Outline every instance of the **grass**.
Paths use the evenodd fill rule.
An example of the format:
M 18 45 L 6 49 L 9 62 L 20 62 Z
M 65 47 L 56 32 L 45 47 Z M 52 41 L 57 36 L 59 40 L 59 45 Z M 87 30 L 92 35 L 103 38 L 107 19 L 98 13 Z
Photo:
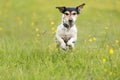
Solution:
M 37 0 L 33 0 L 27 1 L 29 0 L 1 0 L 0 3 L 0 80 L 120 80 L 120 58 L 119 60 L 120 54 L 120 27 L 120 9 L 119 11 L 120 4 L 120 0 L 95 0 L 91 1 L 87 0 L 83 1 L 76 0 L 67 1 L 69 0 L 63 0 L 59 1 L 55 0 L 51 1 L 49 0 L 43 1 Z M 71 51 L 64 52 L 62 51 L 58 51 L 55 47 L 54 40 L 54 36 L 55 30 L 61 21 L 61 15 L 58 10 L 55 9 L 56 6 L 76 6 L 84 2 L 87 4 L 83 10 L 82 14 L 80 14 L 76 23 L 78 30 L 78 39 L 75 45 L 75 50 L 71 52 Z

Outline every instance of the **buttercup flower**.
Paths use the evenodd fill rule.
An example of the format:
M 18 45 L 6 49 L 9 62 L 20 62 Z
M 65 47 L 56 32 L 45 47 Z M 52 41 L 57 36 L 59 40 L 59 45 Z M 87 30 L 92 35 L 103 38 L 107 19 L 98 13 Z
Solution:
M 114 72 L 109 72 L 110 77 L 113 73 Z
M 111 48 L 109 51 L 109 52 L 112 56 L 114 54 L 114 50 Z
M 115 43 L 118 44 L 119 42 L 119 40 L 115 40 Z
M 105 64 L 106 60 L 104 57 L 102 60 Z
M 108 30 L 108 27 L 105 27 L 106 30 Z
M 35 24 L 32 20 L 31 25 L 32 26 L 36 25 Z
M 93 41 L 90 37 L 90 39 L 88 39 L 88 42 L 92 42 Z
M 52 28 L 52 34 L 54 35 L 56 32 L 56 30 L 53 26 Z
M 39 34 L 35 35 L 38 37 L 41 35 Z
M 96 37 L 93 37 L 93 40 L 96 41 Z
M 109 45 L 106 45 L 107 48 L 109 48 Z
M 40 29 L 36 28 L 35 31 L 38 32 L 39 30 Z
M 60 49 L 56 48 L 56 52 L 57 51 Z
M 0 27 L 0 31 L 4 28 Z
M 107 72 L 107 69 L 104 69 L 104 72 Z
M 53 25 L 54 25 L 54 22 L 52 20 L 50 24 Z

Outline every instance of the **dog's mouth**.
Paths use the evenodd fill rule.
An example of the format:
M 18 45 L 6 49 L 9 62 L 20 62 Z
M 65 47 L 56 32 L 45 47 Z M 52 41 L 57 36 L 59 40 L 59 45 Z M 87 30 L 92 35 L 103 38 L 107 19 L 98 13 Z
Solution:
M 73 21 L 69 21 L 68 24 L 71 28 L 74 24 L 74 22 Z
M 71 22 L 67 23 L 63 23 L 64 27 L 69 28 L 70 28 L 75 24 Z
M 63 23 L 64 27 L 69 28 L 70 28 L 76 23 L 72 20 L 67 20 L 63 21 Z
M 69 26 L 72 27 L 73 26 L 73 22 L 69 22 Z

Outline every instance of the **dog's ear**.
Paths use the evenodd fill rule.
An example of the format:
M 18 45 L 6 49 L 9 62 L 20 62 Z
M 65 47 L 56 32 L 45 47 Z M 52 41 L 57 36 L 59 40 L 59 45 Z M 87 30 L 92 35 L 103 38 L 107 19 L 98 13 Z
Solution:
M 55 7 L 62 13 L 64 13 L 66 7 L 62 6 L 64 7 Z
M 85 3 L 84 3 L 80 5 L 76 7 L 76 8 L 78 12 L 78 14 L 81 13 L 82 10 L 85 5 Z

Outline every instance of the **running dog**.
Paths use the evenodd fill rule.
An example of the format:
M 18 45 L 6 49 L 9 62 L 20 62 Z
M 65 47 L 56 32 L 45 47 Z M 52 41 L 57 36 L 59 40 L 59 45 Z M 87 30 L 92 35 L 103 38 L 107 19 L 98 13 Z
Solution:
M 75 8 L 71 7 L 56 7 L 62 14 L 62 22 L 57 28 L 56 34 L 55 37 L 57 45 L 57 47 L 59 47 L 64 50 L 68 49 L 66 48 L 73 49 L 74 49 L 74 44 L 77 39 L 77 29 L 75 24 L 78 14 L 80 14 L 85 4 L 86 3 L 84 3 L 80 5 Z

